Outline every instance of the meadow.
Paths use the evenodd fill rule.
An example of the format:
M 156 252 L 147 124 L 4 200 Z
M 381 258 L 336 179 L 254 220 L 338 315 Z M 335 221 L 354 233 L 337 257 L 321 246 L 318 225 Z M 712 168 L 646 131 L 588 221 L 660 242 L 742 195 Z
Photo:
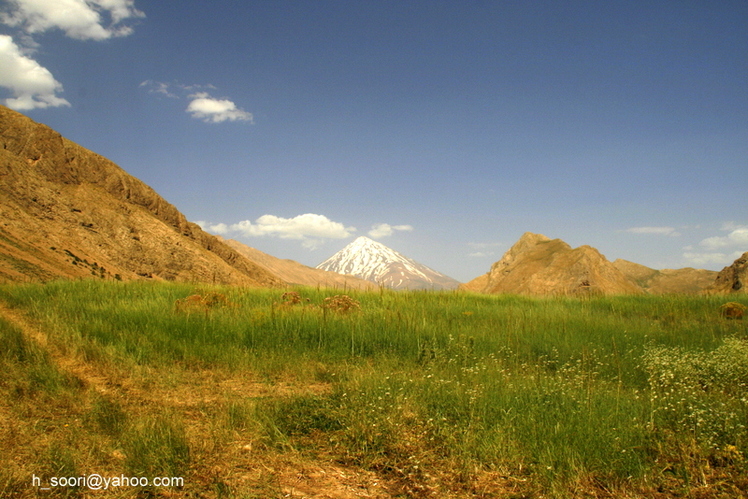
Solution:
M 451 292 L 365 292 L 308 288 L 252 289 L 183 284 L 89 281 L 0 286 L 0 497 L 188 497 L 245 498 L 304 497 L 493 497 L 508 498 L 561 497 L 748 497 L 748 320 L 723 317 L 720 307 L 729 300 L 748 306 L 748 297 L 665 296 L 567 297 L 543 298 Z M 112 487 L 95 493 L 84 486 L 54 488 L 41 492 L 33 477 L 73 477 L 94 474 L 109 476 L 182 477 L 177 486 Z

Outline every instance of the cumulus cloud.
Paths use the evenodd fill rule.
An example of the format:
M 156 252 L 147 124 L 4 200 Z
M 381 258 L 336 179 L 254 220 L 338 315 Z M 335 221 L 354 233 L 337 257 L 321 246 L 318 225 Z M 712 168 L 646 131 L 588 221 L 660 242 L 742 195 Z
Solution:
M 220 123 L 226 121 L 253 121 L 253 115 L 237 107 L 235 103 L 229 100 L 212 98 L 207 92 L 199 92 L 190 96 L 192 100 L 187 107 L 186 112 L 190 113 L 193 118 L 200 119 L 209 123 Z
M 194 222 L 199 225 L 202 229 L 219 235 L 224 235 L 228 234 L 230 230 L 227 224 L 223 223 L 213 224 L 203 221 Z
M 691 264 L 696 265 L 706 265 L 713 264 L 728 265 L 748 250 L 748 226 L 736 224 L 733 222 L 727 222 L 720 228 L 728 233 L 723 236 L 715 236 L 703 239 L 699 244 L 700 250 L 691 246 L 687 246 L 683 255 L 684 259 Z
M 30 57 L 38 46 L 31 36 L 53 29 L 59 29 L 68 37 L 81 40 L 100 40 L 132 34 L 132 28 L 124 23 L 129 20 L 144 17 L 143 13 L 134 7 L 134 0 L 7 0 L 4 7 L 0 12 L 0 22 L 17 30 L 17 40 L 21 40 L 26 49 L 21 48 L 10 36 L 0 34 L 0 86 L 10 90 L 13 96 L 3 101 L 7 106 L 17 110 L 27 110 L 50 107 L 69 106 L 70 102 L 58 96 L 63 86 L 52 76 L 51 72 Z
M 748 251 L 748 227 L 738 227 L 733 229 L 725 236 L 717 236 L 704 239 L 699 243 L 701 246 L 709 250 L 713 250 L 721 248 L 727 248 L 740 247 L 744 248 L 744 251 Z
M 264 215 L 258 218 L 254 224 L 247 220 L 231 225 L 229 229 L 241 232 L 249 236 L 275 235 L 281 238 L 290 239 L 302 239 L 306 237 L 312 237 L 338 239 L 349 237 L 356 229 L 352 227 L 346 227 L 341 223 L 332 221 L 323 215 L 307 213 L 291 218 L 285 218 L 272 215 Z
M 309 249 L 315 249 L 321 245 L 325 239 L 341 239 L 349 237 L 356 231 L 356 227 L 347 227 L 340 223 L 333 221 L 322 215 L 308 213 L 291 218 L 285 218 L 272 215 L 263 215 L 253 222 L 246 220 L 229 225 L 223 223 L 213 224 L 202 221 L 195 222 L 205 230 L 222 235 L 237 233 L 249 237 L 258 237 L 267 236 L 301 241 L 302 246 Z
M 742 251 L 736 251 L 731 253 L 715 252 L 684 252 L 683 257 L 688 264 L 699 267 L 701 266 L 718 265 L 729 265 L 742 255 Z
M 151 80 L 145 80 L 139 86 L 150 93 L 176 99 L 186 98 L 190 101 L 185 111 L 194 118 L 199 119 L 207 123 L 219 123 L 227 121 L 247 121 L 253 124 L 253 114 L 237 107 L 233 101 L 226 99 L 213 98 L 207 90 L 216 90 L 216 87 L 210 84 L 206 85 L 188 85 L 176 82 L 168 83 Z
M 634 227 L 632 228 L 626 229 L 626 232 L 637 234 L 644 234 L 663 235 L 667 236 L 676 237 L 681 235 L 675 228 L 671 227 Z
M 8 0 L 9 7 L 0 16 L 0 21 L 7 25 L 20 28 L 30 35 L 53 29 L 60 29 L 70 38 L 82 40 L 101 40 L 130 35 L 133 28 L 123 23 L 129 20 L 144 17 L 144 13 L 135 8 L 133 0 Z
M 393 226 L 389 224 L 383 223 L 379 223 L 373 225 L 371 230 L 368 233 L 369 236 L 375 239 L 391 236 L 396 231 L 412 231 L 413 227 L 409 225 L 397 225 Z
M 56 95 L 63 90 L 62 84 L 55 79 L 49 70 L 43 67 L 36 61 L 24 55 L 22 49 L 16 45 L 11 37 L 6 35 L 0 35 L 0 86 L 8 88 L 14 97 L 3 100 L 6 106 L 19 111 L 51 107 L 70 106 L 70 102 Z

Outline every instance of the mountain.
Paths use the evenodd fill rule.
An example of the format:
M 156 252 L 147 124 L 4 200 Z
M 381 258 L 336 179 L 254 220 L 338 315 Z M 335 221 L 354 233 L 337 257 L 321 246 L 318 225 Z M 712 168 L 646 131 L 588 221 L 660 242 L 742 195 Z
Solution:
M 748 293 L 748 252 L 745 252 L 729 266 L 725 267 L 718 274 L 713 284 L 706 288 L 705 292 L 708 294 Z
M 623 274 L 636 283 L 646 292 L 652 294 L 665 294 L 680 293 L 693 294 L 701 292 L 713 283 L 717 275 L 717 271 L 689 268 L 656 270 L 648 267 L 621 259 L 617 259 L 613 263 Z
M 0 281 L 46 281 L 63 278 L 147 279 L 261 286 L 280 286 L 286 284 L 282 280 L 190 222 L 175 208 L 144 183 L 130 175 L 112 162 L 64 138 L 52 129 L 0 105 Z
M 459 287 L 459 282 L 411 259 L 384 245 L 362 236 L 358 238 L 334 255 L 316 267 L 320 269 L 350 275 L 373 282 L 379 285 L 394 289 L 428 289 L 432 290 L 453 289 Z
M 291 284 L 315 287 L 317 286 L 331 288 L 368 290 L 378 287 L 373 283 L 353 276 L 345 275 L 306 266 L 293 260 L 277 258 L 232 239 L 224 240 L 219 236 L 215 236 L 220 240 L 250 260 L 260 265 L 270 272 Z
M 586 245 L 573 249 L 561 239 L 550 239 L 544 235 L 527 232 L 503 256 L 499 261 L 493 264 L 489 272 L 463 285 L 461 289 L 486 293 L 509 293 L 539 295 L 573 295 L 589 293 L 602 294 L 629 294 L 642 293 L 642 289 L 628 278 L 601 254 L 596 249 Z

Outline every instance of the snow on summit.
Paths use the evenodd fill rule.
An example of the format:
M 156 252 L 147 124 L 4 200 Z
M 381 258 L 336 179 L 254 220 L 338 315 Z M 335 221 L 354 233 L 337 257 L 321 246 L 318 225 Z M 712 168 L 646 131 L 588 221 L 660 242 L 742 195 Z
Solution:
M 360 236 L 344 248 L 320 264 L 316 268 L 359 277 L 393 289 L 454 289 L 460 284 L 455 280 L 431 269 L 411 259 L 384 245 L 366 237 Z

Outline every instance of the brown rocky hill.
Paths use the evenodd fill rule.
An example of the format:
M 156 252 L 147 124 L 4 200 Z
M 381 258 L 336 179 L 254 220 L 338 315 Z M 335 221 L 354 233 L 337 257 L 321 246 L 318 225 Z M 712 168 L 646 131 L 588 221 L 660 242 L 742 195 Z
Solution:
M 656 270 L 636 263 L 621 259 L 617 259 L 613 263 L 622 273 L 641 287 L 646 292 L 652 294 L 693 294 L 702 292 L 715 281 L 718 272 L 709 270 L 689 268 Z
M 0 281 L 45 281 L 62 278 L 152 279 L 266 286 L 284 285 L 282 280 L 190 222 L 175 208 L 144 183 L 128 174 L 112 162 L 64 138 L 53 130 L 1 105 L 0 107 Z
M 489 272 L 461 286 L 462 289 L 486 293 L 509 293 L 539 295 L 574 295 L 590 293 L 601 294 L 626 294 L 643 293 L 642 289 L 626 276 L 593 247 L 585 246 L 572 249 L 568 244 L 559 239 L 550 239 L 544 235 L 529 233 L 523 235 L 503 256 L 499 261 L 493 264 Z
M 289 284 L 304 285 L 304 286 L 349 289 L 369 290 L 378 288 L 375 283 L 351 276 L 309 267 L 293 260 L 287 259 L 281 259 L 270 255 L 232 239 L 222 240 L 238 252 L 252 261 L 260 265 Z
M 712 285 L 706 288 L 705 292 L 709 294 L 748 293 L 748 252 L 745 252 L 729 266 L 726 267 L 721 271 L 718 274 Z

